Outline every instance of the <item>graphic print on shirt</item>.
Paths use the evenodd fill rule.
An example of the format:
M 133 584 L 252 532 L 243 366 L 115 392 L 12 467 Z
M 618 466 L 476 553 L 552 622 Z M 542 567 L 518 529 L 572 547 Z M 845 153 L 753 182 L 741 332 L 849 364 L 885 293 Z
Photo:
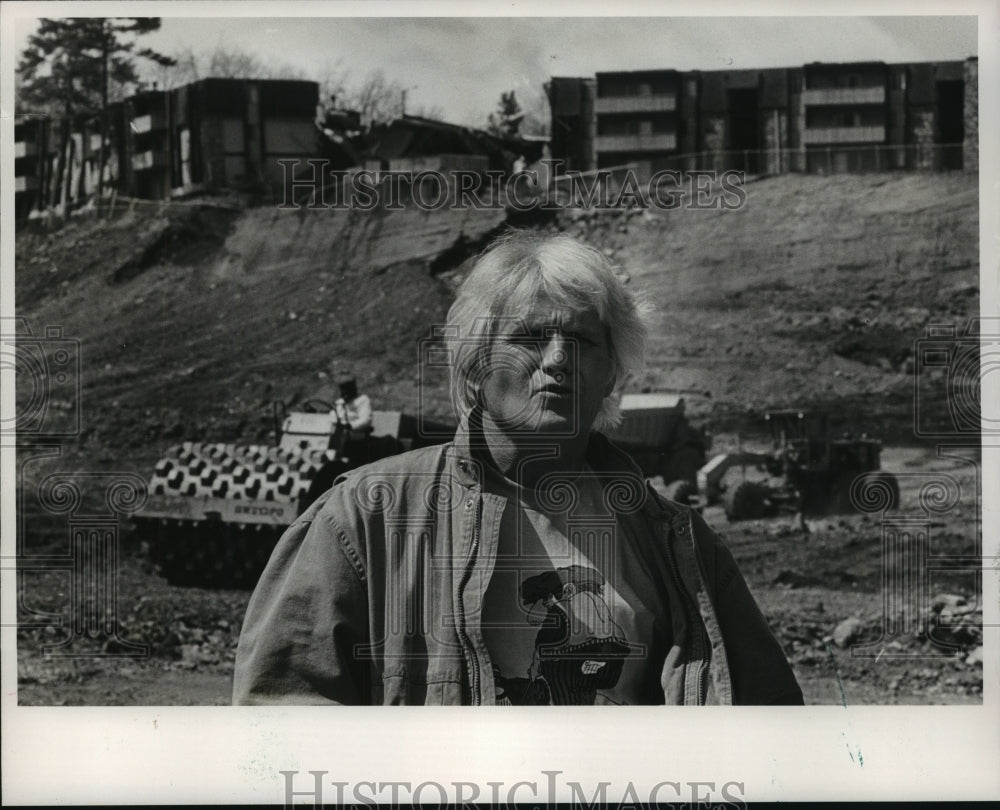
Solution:
M 617 684 L 630 647 L 620 627 L 614 622 L 611 611 L 603 597 L 604 577 L 593 568 L 574 564 L 527 578 L 521 584 L 521 603 L 529 609 L 528 622 L 539 627 L 535 640 L 534 655 L 527 678 L 505 678 L 496 672 L 497 703 L 508 702 L 513 705 L 594 705 L 598 689 L 611 689 Z
M 489 579 L 484 587 L 478 622 L 490 659 L 497 705 L 633 705 L 657 702 L 659 675 L 669 633 L 669 614 L 648 563 L 636 549 L 653 540 L 644 535 L 642 522 L 628 520 L 630 506 L 613 494 L 621 487 L 620 476 L 601 476 L 589 468 L 566 484 L 558 481 L 544 489 L 528 489 L 487 471 L 485 487 L 503 499 Z

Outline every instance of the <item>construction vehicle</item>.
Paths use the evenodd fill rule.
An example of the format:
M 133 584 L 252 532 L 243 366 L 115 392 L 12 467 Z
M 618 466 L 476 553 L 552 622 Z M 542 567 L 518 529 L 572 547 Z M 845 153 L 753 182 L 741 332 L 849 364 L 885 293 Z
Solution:
M 333 406 L 322 400 L 307 400 L 294 412 L 286 412 L 281 402 L 274 405 L 276 446 L 187 442 L 171 447 L 155 465 L 145 506 L 133 515 L 139 536 L 149 545 L 150 555 L 164 577 L 173 584 L 212 586 L 253 586 L 283 531 L 342 473 L 371 461 L 435 442 L 422 438 L 414 417 L 395 411 L 373 411 L 371 432 L 363 439 L 352 438 L 351 430 L 340 422 Z M 442 442 L 448 438 L 446 426 L 434 425 Z
M 145 506 L 133 515 L 139 536 L 149 545 L 151 558 L 170 584 L 214 587 L 254 585 L 283 531 L 344 472 L 363 464 L 417 447 L 449 441 L 455 428 L 421 419 L 418 430 L 417 417 L 394 411 L 373 411 L 372 430 L 363 441 L 350 439 L 351 431 L 339 421 L 334 407 L 323 400 L 308 400 L 289 413 L 279 402 L 274 405 L 275 446 L 188 442 L 171 447 L 155 465 Z M 627 394 L 622 397 L 623 423 L 610 435 L 634 456 L 646 475 L 659 475 L 674 485 L 693 486 L 711 440 L 706 431 L 693 429 L 684 416 L 684 399 L 672 394 Z
M 881 470 L 881 442 L 866 436 L 831 438 L 827 414 L 795 410 L 777 410 L 764 415 L 771 431 L 772 451 L 764 453 L 742 451 L 717 455 L 697 472 L 697 489 L 683 491 L 684 502 L 700 507 L 723 502 L 728 520 L 734 521 L 772 517 L 784 512 L 812 515 L 849 512 L 852 508 L 850 493 L 852 484 L 859 475 L 868 474 L 869 480 L 881 482 L 888 496 L 888 509 L 899 504 L 899 485 L 894 475 Z M 764 475 L 726 485 L 723 480 L 728 472 L 736 467 L 752 467 Z
M 711 443 L 711 436 L 705 427 L 695 428 L 687 419 L 685 413 L 685 401 L 680 394 L 686 392 L 630 393 L 622 395 L 620 405 L 623 416 L 621 424 L 607 433 L 610 439 L 628 452 L 647 476 L 660 476 L 667 488 L 668 497 L 676 500 L 685 498 L 697 490 L 697 473 L 704 466 Z

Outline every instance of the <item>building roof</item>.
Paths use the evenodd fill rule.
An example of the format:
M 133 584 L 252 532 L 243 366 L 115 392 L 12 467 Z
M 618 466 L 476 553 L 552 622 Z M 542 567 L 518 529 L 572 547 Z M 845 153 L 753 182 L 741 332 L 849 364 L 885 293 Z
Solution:
M 405 115 L 378 131 L 369 151 L 375 157 L 384 160 L 445 154 L 487 155 L 493 167 L 500 168 L 512 162 L 520 153 L 533 160 L 540 156 L 542 147 L 549 141 L 548 136 L 529 136 L 510 138 L 502 138 L 482 130 L 416 116 Z

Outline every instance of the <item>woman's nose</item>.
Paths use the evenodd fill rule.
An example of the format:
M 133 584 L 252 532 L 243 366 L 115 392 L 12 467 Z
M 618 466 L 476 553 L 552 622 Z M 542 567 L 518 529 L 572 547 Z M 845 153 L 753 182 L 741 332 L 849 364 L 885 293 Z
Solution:
M 542 355 L 542 366 L 546 369 L 565 369 L 569 361 L 569 351 L 570 347 L 569 342 L 562 334 L 557 334 L 550 337 L 544 345 Z

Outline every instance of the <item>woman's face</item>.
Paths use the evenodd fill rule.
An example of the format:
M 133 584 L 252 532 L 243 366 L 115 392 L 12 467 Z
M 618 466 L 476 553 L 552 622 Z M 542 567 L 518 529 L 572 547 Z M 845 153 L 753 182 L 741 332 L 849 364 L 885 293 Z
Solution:
M 485 409 L 501 429 L 563 437 L 587 437 L 604 398 L 612 391 L 614 367 L 606 328 L 594 310 L 574 311 L 541 300 L 524 315 L 503 319 L 489 353 L 482 386 Z

